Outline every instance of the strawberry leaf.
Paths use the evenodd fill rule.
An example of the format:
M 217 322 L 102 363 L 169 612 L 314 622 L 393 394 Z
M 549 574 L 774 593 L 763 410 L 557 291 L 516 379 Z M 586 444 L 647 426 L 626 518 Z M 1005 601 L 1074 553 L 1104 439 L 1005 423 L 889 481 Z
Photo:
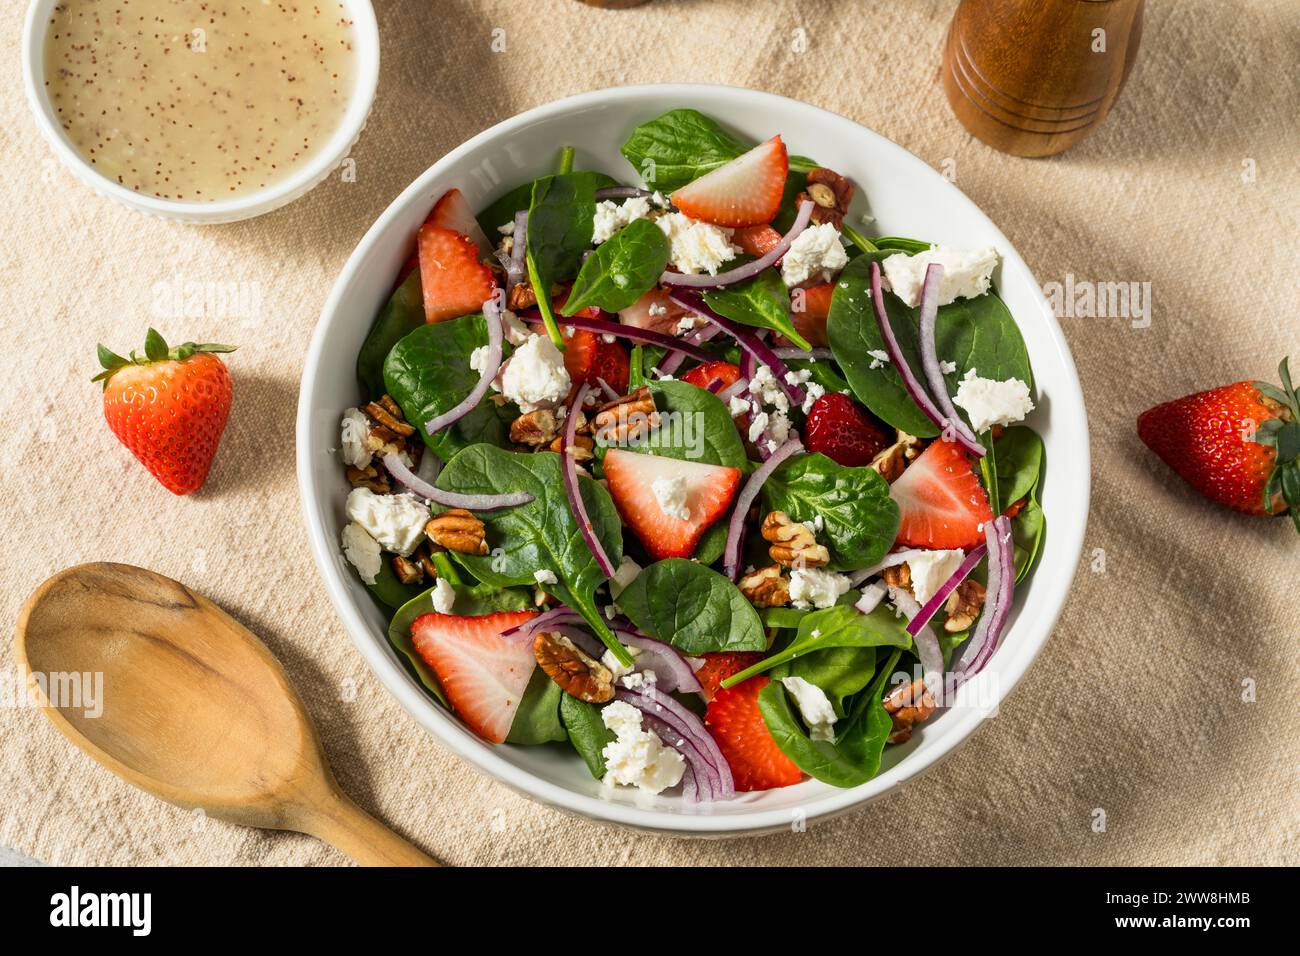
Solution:
M 162 361 L 168 358 L 168 346 L 163 336 L 151 327 L 147 333 L 145 341 L 145 355 L 150 362 Z

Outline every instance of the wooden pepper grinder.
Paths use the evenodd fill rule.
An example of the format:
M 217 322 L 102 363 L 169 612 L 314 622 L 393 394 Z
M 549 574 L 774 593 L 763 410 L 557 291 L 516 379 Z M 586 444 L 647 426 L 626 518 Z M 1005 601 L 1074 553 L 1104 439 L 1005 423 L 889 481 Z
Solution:
M 975 137 L 1002 151 L 1025 157 L 1049 156 L 1069 148 L 1089 135 L 1106 117 L 1119 94 L 1135 60 L 1141 36 L 1144 0 L 963 0 L 955 14 L 946 40 L 942 73 L 946 94 L 959 120 Z

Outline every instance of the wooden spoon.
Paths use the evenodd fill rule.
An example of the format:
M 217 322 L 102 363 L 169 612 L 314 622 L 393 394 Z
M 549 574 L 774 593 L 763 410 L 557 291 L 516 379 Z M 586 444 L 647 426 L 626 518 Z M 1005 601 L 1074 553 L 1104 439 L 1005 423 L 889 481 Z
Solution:
M 364 811 L 341 792 L 327 764 L 315 728 L 279 663 L 259 639 L 218 607 L 172 579 L 128 564 L 96 563 L 68 568 L 45 581 L 26 601 L 16 626 L 15 655 L 26 675 L 38 675 L 37 693 L 46 715 L 65 736 L 101 764 L 133 784 L 173 804 L 242 825 L 306 832 L 326 841 L 363 865 L 430 866 L 438 864 Z M 40 680 L 59 698 L 74 697 L 58 691 L 69 686 L 51 675 L 102 675 L 101 714 L 85 700 L 52 699 Z

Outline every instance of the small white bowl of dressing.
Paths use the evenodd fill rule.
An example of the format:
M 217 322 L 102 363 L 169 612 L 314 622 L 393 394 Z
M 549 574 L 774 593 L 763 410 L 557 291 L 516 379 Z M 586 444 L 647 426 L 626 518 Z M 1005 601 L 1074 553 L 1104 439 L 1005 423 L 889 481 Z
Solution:
M 316 186 L 344 161 L 363 129 L 375 95 L 379 70 L 379 36 L 371 0 L 325 0 L 278 3 L 258 0 L 32 0 L 24 22 L 22 53 L 25 89 L 40 129 L 60 160 L 82 181 L 102 194 L 142 213 L 193 223 L 223 223 L 254 217 L 283 206 Z

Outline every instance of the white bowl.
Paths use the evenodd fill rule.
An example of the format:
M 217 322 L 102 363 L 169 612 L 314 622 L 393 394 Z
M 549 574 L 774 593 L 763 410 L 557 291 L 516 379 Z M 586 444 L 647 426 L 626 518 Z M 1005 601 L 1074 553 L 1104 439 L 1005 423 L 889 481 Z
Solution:
M 445 746 L 476 767 L 534 799 L 590 818 L 675 834 L 726 835 L 776 830 L 845 810 L 879 797 L 926 770 L 965 741 L 1020 679 L 1050 634 L 1068 592 L 1082 546 L 1089 498 L 1090 472 L 1086 415 L 1075 369 L 1060 327 L 1028 268 L 998 229 L 947 180 L 905 149 L 845 118 L 781 96 L 721 86 L 664 85 L 620 88 L 582 94 L 528 111 L 474 137 L 436 162 L 391 204 L 358 244 L 329 296 L 307 353 L 297 420 L 297 467 L 302 503 L 312 551 L 331 599 L 354 643 L 384 686 Z M 882 235 L 904 235 L 961 246 L 993 246 L 1003 255 L 997 286 L 1023 331 L 1038 385 L 1038 409 L 1030 419 L 1045 441 L 1049 464 L 1041 498 L 1049 523 L 1041 564 L 1020 595 L 1002 646 L 984 672 L 962 690 L 982 697 L 984 706 L 958 706 L 936 715 L 906 745 L 888 748 L 881 774 L 856 789 L 837 789 L 814 780 L 717 804 L 691 805 L 672 795 L 646 798 L 632 792 L 606 793 L 577 756 L 558 747 L 491 746 L 477 738 L 423 692 L 385 639 L 386 621 L 340 553 L 339 543 L 347 485 L 336 455 L 341 411 L 361 397 L 354 370 L 356 355 L 433 201 L 448 187 L 460 187 L 475 208 L 482 208 L 510 187 L 550 171 L 561 145 L 577 146 L 577 167 L 604 170 L 625 183 L 636 177 L 617 149 L 634 126 L 674 107 L 694 107 L 757 142 L 779 132 L 792 151 L 811 156 L 856 180 Z
M 356 77 L 345 113 L 323 148 L 291 175 L 267 188 L 234 199 L 203 203 L 169 200 L 134 191 L 101 174 L 83 158 L 60 125 L 46 95 L 44 81 L 44 41 L 51 10 L 64 0 L 31 0 L 24 21 L 22 43 L 22 65 L 25 90 L 38 127 L 60 160 L 76 177 L 96 191 L 136 211 L 167 219 L 200 224 L 227 223 L 262 215 L 297 199 L 323 181 L 347 156 L 365 126 L 379 80 L 379 35 L 371 0 L 342 0 L 355 26 Z

